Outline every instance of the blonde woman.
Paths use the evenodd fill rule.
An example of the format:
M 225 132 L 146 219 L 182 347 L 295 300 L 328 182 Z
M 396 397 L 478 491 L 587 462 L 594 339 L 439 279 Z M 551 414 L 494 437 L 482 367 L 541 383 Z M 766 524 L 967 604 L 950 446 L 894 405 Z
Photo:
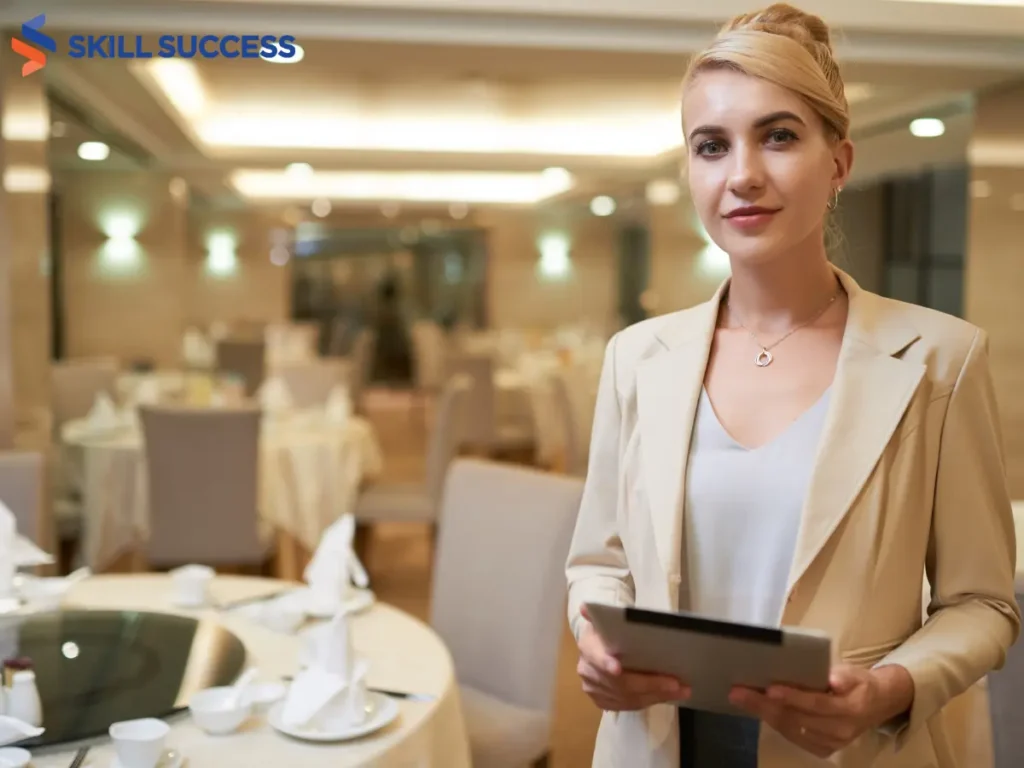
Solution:
M 628 327 L 608 344 L 595 418 L 589 474 L 568 565 L 570 621 L 581 651 L 578 669 L 584 689 L 604 712 L 593 764 L 626 768 L 806 768 L 979 768 L 957 745 L 950 702 L 1001 663 L 1021 624 L 1013 590 L 1015 543 L 984 332 L 959 319 L 871 294 L 829 263 L 823 241 L 829 211 L 836 207 L 853 162 L 847 101 L 825 23 L 790 6 L 776 5 L 729 22 L 709 48 L 692 59 L 681 104 L 690 192 L 705 229 L 730 258 L 732 276 L 707 303 Z M 669 611 L 682 609 L 737 622 L 817 628 L 831 635 L 838 658 L 827 695 L 778 686 L 766 691 L 735 689 L 730 700 L 749 717 L 714 715 L 674 706 L 690 693 L 682 681 L 623 670 L 589 622 L 582 604 L 591 601 Z M 925 577 L 931 594 L 922 606 Z

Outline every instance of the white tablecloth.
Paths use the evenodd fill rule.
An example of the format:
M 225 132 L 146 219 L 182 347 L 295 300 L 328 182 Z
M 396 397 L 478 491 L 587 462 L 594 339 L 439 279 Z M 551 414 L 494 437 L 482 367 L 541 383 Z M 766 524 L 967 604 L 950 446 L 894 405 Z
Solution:
M 353 619 L 353 642 L 357 652 L 370 660 L 368 683 L 371 687 L 412 692 L 435 697 L 432 701 L 399 701 L 400 719 L 379 732 L 351 742 L 336 744 L 312 744 L 293 740 L 272 730 L 262 717 L 254 717 L 237 734 L 210 737 L 196 727 L 187 713 L 167 720 L 173 726 L 167 744 L 185 755 L 188 768 L 347 768 L 358 766 L 417 768 L 470 768 L 469 749 L 451 657 L 439 637 L 428 626 L 390 606 L 378 604 Z M 157 611 L 193 615 L 221 623 L 245 643 L 250 663 L 260 669 L 260 679 L 269 681 L 297 673 L 300 638 L 276 633 L 234 615 L 207 610 L 199 612 L 173 608 L 168 602 L 171 589 L 168 577 L 160 575 L 98 576 L 76 585 L 66 601 L 66 607 Z M 228 601 L 280 591 L 284 582 L 244 577 L 218 577 L 210 589 L 215 600 Z M 75 749 L 49 748 L 34 755 L 33 768 L 67 768 Z M 100 738 L 88 757 L 87 766 L 109 768 L 113 753 L 108 739 Z
M 329 524 L 352 510 L 361 482 L 379 477 L 383 462 L 381 450 L 371 424 L 355 416 L 342 425 L 334 425 L 318 413 L 306 413 L 287 418 L 266 417 L 261 438 L 259 478 L 260 516 L 264 523 L 286 532 L 312 550 Z M 146 476 L 142 437 L 138 427 L 128 423 L 105 432 L 98 432 L 83 421 L 72 421 L 64 426 L 65 460 L 80 467 L 69 476 L 79 475 L 83 514 L 83 564 L 100 571 L 125 552 L 147 541 L 149 519 Z

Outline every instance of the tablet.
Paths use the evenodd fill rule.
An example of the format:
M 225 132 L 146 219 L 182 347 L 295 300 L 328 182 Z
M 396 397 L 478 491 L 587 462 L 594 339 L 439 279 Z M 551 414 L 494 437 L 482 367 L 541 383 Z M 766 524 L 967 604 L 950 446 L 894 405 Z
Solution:
M 776 628 L 714 620 L 690 613 L 670 613 L 595 603 L 586 603 L 592 623 L 610 651 L 620 659 L 623 669 L 672 675 L 691 685 L 691 698 L 678 706 L 727 714 L 745 714 L 728 703 L 729 691 L 736 685 L 762 690 L 773 684 L 782 684 L 814 691 L 827 691 L 831 661 L 831 640 L 826 634 L 811 630 L 791 628 Z

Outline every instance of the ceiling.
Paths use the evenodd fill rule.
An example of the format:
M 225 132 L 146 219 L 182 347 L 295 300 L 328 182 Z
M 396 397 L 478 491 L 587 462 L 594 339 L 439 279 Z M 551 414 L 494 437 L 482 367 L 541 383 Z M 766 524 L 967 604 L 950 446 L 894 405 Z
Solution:
M 47 28 L 64 52 L 68 33 L 141 35 L 146 49 L 155 49 L 161 32 L 238 33 L 260 28 L 296 34 L 306 54 L 300 63 L 284 65 L 241 59 L 128 61 L 53 57 L 44 72 L 48 86 L 68 122 L 110 139 L 115 149 L 108 167 L 155 167 L 185 178 L 208 199 L 221 204 L 305 205 L 320 195 L 344 199 L 352 185 L 374 183 L 330 174 L 376 171 L 386 174 L 431 172 L 427 180 L 402 177 L 403 189 L 427 189 L 437 205 L 447 205 L 445 188 L 472 201 L 472 194 L 519 188 L 523 200 L 590 196 L 641 189 L 647 180 L 679 176 L 678 91 L 689 51 L 706 42 L 716 22 L 747 3 L 700 4 L 686 0 L 545 0 L 405 0 L 377 0 L 371 5 L 338 0 L 315 0 L 286 4 L 269 0 L 154 0 L 146 3 L 94 0 L 87 4 L 53 0 L 47 4 Z M 851 102 L 858 155 L 855 181 L 966 157 L 972 137 L 969 94 L 1024 79 L 1024 45 L 1007 34 L 1014 23 L 1024 32 L 1024 8 L 922 4 L 916 0 L 825 0 L 802 5 L 844 25 L 837 42 Z M 944 116 L 948 131 L 939 139 L 917 140 L 906 131 L 910 118 Z M 77 132 L 51 144 L 52 159 L 58 170 L 83 166 L 75 154 Z M 0 24 L 36 13 L 36 3 L 0 0 Z M 492 180 L 487 190 L 466 187 L 468 173 L 516 173 Z M 568 192 L 541 173 L 547 167 L 567 168 L 573 178 Z M 313 164 L 314 178 L 305 182 L 283 170 L 293 161 Z M 1022 132 L 1009 127 L 1007 135 L 973 139 L 1024 143 Z M 455 32 L 475 23 L 477 35 L 459 39 Z M 359 33 L 376 18 L 375 36 Z M 239 194 L 240 171 L 250 195 Z M 663 41 L 639 49 L 653 34 Z M 383 196 L 394 188 L 377 182 Z

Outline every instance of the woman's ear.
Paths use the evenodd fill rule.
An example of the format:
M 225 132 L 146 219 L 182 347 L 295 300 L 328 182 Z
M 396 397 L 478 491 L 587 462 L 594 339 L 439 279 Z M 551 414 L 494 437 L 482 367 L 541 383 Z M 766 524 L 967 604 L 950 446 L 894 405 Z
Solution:
M 833 152 L 834 158 L 835 172 L 833 178 L 833 188 L 845 187 L 851 174 L 854 158 L 854 146 L 851 140 L 844 139 L 836 144 Z

